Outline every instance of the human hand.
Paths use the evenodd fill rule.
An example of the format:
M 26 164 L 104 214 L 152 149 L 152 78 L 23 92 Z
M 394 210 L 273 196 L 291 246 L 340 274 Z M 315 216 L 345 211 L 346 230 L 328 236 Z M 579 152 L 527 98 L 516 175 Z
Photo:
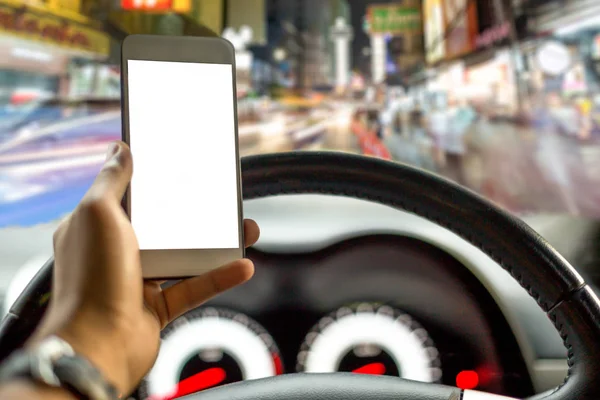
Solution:
M 117 142 L 111 146 L 105 164 L 92 186 L 74 211 L 59 227 L 54 235 L 55 260 L 52 295 L 47 313 L 32 339 L 33 343 L 49 335 L 56 334 L 69 342 L 77 352 L 85 356 L 102 371 L 106 378 L 123 393 L 130 393 L 152 366 L 157 356 L 160 340 L 160 332 L 169 322 L 221 292 L 247 281 L 254 273 L 253 263 L 247 259 L 238 260 L 206 274 L 181 281 L 166 289 L 161 289 L 160 282 L 143 280 L 138 245 L 131 223 L 121 206 L 121 200 L 131 179 L 133 166 L 130 150 L 123 142 Z M 253 220 L 244 220 L 244 233 L 247 247 L 254 244 L 259 236 L 259 228 Z

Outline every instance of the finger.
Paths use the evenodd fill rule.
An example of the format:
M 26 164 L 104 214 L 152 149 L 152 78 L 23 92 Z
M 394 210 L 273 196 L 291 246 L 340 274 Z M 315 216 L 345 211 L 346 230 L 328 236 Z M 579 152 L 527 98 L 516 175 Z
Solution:
M 250 219 L 244 219 L 244 231 L 245 247 L 249 247 L 256 243 L 259 238 L 260 234 L 260 229 L 258 225 L 254 220 Z
M 166 321 L 160 321 L 166 324 L 190 310 L 192 310 L 211 298 L 222 292 L 232 288 L 249 280 L 252 276 L 254 272 L 254 266 L 251 260 L 246 259 L 242 259 L 233 262 L 225 266 L 202 275 L 184 280 L 162 291 Z
M 123 142 L 118 141 L 111 144 L 108 150 L 106 161 L 87 194 L 86 197 L 96 198 L 104 198 L 106 197 L 113 198 L 120 202 L 132 177 L 133 165 L 131 153 L 129 147 Z
M 61 241 L 68 226 L 72 214 L 70 214 L 62 220 L 59 224 L 53 235 L 53 245 L 55 249 L 57 246 Z

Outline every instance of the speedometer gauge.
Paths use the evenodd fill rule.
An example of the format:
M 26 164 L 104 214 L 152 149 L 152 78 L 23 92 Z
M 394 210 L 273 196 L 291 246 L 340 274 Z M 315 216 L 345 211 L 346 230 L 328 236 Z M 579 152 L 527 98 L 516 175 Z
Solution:
M 370 374 L 398 376 L 407 379 L 426 382 L 439 382 L 442 374 L 438 350 L 426 331 L 409 315 L 389 306 L 365 303 L 350 307 L 343 307 L 320 320 L 307 336 L 298 355 L 297 371 L 315 373 L 334 372 L 350 372 Z
M 142 384 L 140 394 L 142 399 L 169 400 L 202 390 L 238 381 L 274 376 L 283 372 L 283 368 L 280 353 L 272 338 L 263 327 L 246 315 L 227 310 L 210 307 L 197 309 L 177 319 L 163 331 L 161 346 L 156 363 Z

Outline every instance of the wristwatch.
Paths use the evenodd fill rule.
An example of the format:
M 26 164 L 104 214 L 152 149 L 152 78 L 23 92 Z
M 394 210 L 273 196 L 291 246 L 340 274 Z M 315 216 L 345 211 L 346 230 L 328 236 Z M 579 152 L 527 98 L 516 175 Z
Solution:
M 86 400 L 116 400 L 122 398 L 117 389 L 104 379 L 100 371 L 85 358 L 76 354 L 72 347 L 64 340 L 56 336 L 52 336 L 45 339 L 34 348 L 29 350 L 20 350 L 10 356 L 0 368 L 0 382 L 10 382 L 17 378 L 27 378 L 50 387 L 59 387 L 70 391 L 77 399 Z

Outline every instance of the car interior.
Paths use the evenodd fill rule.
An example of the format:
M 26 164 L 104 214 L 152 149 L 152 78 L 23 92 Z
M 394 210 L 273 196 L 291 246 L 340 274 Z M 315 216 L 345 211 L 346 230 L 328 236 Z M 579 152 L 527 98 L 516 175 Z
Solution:
M 473 194 L 448 181 L 410 167 L 360 156 L 316 152 L 256 156 L 243 160 L 244 197 L 269 234 L 251 254 L 260 271 L 252 282 L 207 304 L 205 308 L 180 318 L 166 332 L 161 352 L 169 349 L 169 335 L 176 337 L 199 317 L 230 319 L 256 335 L 259 346 L 240 358 L 239 369 L 254 368 L 252 353 L 267 352 L 268 358 L 284 376 L 224 386 L 202 393 L 199 398 L 356 398 L 396 398 L 400 395 L 416 399 L 471 398 L 468 390 L 444 385 L 446 372 L 468 381 L 476 376 L 486 390 L 524 396 L 557 383 L 553 380 L 564 371 L 560 356 L 567 352 L 567 379 L 548 398 L 589 398 L 595 393 L 596 331 L 600 303 L 593 291 L 571 265 L 529 226 Z M 43 312 L 50 283 L 52 260 L 36 275 L 2 322 L 3 354 L 21 344 Z M 333 223 L 316 238 L 310 232 L 311 220 L 335 220 L 335 213 L 320 214 L 309 207 L 315 196 L 326 196 L 335 208 L 348 207 L 355 211 L 371 209 L 376 218 L 345 225 Z M 351 372 L 361 368 L 393 369 L 393 359 L 413 360 L 401 366 L 408 380 L 337 373 L 326 369 L 341 356 L 333 352 L 345 349 L 339 371 Z M 416 215 L 409 225 L 421 224 L 420 232 L 403 233 L 404 227 L 387 223 L 398 210 Z M 139 391 L 166 384 L 171 375 L 151 372 Z M 489 260 L 475 268 L 472 260 L 462 259 L 459 248 L 476 248 L 480 258 Z M 438 237 L 439 243 L 430 243 L 422 236 L 435 225 L 447 233 Z M 407 349 L 384 341 L 403 337 L 408 343 L 421 347 L 402 354 Z M 178 361 L 168 354 L 159 360 L 161 370 Z M 183 379 L 198 367 L 192 359 L 182 368 Z M 360 331 L 360 319 L 372 322 L 379 329 Z M 297 347 L 287 341 L 302 342 L 296 364 L 291 356 Z M 370 337 L 383 348 L 371 348 L 360 341 Z M 319 372 L 331 374 L 283 374 L 287 366 L 293 372 Z M 276 212 L 283 207 L 297 211 L 286 217 Z M 512 292 L 517 283 L 527 291 Z M 452 242 L 464 242 L 449 251 Z M 340 303 L 347 305 L 326 314 Z M 402 328 L 393 332 L 396 320 Z M 225 355 L 218 361 L 228 366 Z M 349 352 L 344 344 L 357 346 Z
M 256 399 L 301 400 L 499 400 L 503 399 L 600 400 L 600 261 L 599 184 L 600 74 L 600 6 L 592 1 L 524 1 L 513 7 L 482 0 L 426 0 L 408 4 L 384 1 L 266 0 L 262 1 L 198 0 L 198 27 L 191 12 L 122 8 L 97 15 L 108 20 L 97 33 L 106 38 L 106 55 L 73 59 L 66 71 L 49 73 L 49 65 L 25 66 L 25 61 L 0 67 L 15 82 L 19 69 L 33 70 L 6 91 L 1 86 L 0 145 L 0 362 L 25 344 L 43 316 L 51 296 L 53 267 L 52 232 L 83 196 L 102 164 L 107 143 L 122 138 L 117 48 L 128 33 L 168 34 L 172 32 L 124 32 L 125 22 L 141 18 L 138 27 L 161 27 L 161 17 L 181 16 L 181 21 L 168 27 L 178 34 L 212 35 L 213 11 L 222 7 L 222 22 L 215 31 L 225 34 L 227 26 L 251 26 L 261 41 L 236 45 L 236 58 L 254 57 L 252 66 L 238 73 L 237 97 L 244 217 L 256 220 L 261 229 L 261 239 L 245 253 L 256 264 L 254 278 L 174 320 L 162 332 L 158 360 L 128 400 L 245 400 Z M 408 33 L 378 27 L 393 11 L 404 12 L 419 9 L 421 63 L 405 66 L 401 53 L 412 40 L 391 40 Z M 330 46 L 340 17 L 353 29 L 352 39 L 342 35 L 353 60 L 339 85 L 341 56 Z M 14 47 L 29 46 L 23 37 L 1 31 L 0 38 Z M 465 52 L 451 53 L 455 38 L 473 33 Z M 23 6 L 23 13 L 55 15 L 50 6 Z M 532 63 L 525 74 L 513 59 L 513 51 Z M 34 49 L 51 53 L 62 47 L 35 42 Z M 73 80 L 71 93 L 60 92 L 66 76 Z M 513 10 L 488 18 L 495 6 Z M 83 91 L 83 76 L 98 80 Z M 28 95 L 26 103 L 13 101 L 24 89 Z M 536 27 L 521 39 L 521 25 Z M 380 50 L 388 55 L 380 63 L 375 59 Z M 14 9 L 0 0 L 0 12 Z M 76 49 L 60 50 L 65 60 Z M 561 56 L 571 61 L 559 71 Z M 457 9 L 473 18 L 456 17 Z M 439 54 L 433 62 L 428 62 L 429 53 Z

